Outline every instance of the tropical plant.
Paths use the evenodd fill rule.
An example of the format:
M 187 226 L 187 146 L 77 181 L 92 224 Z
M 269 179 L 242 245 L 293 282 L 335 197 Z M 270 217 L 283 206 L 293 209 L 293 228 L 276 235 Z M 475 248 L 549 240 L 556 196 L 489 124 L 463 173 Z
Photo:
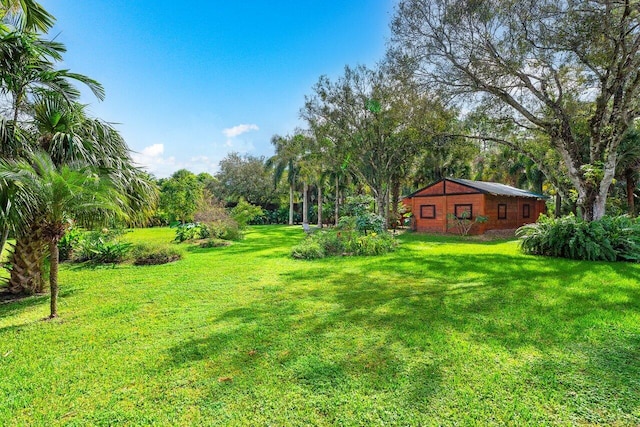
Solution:
M 456 215 L 451 213 L 447 215 L 447 228 L 456 228 L 458 232 L 461 236 L 467 236 L 475 224 L 483 223 L 487 221 L 489 217 L 479 215 L 472 219 L 469 211 L 463 211 L 460 215 Z
M 84 167 L 74 168 L 67 166 L 57 167 L 45 152 L 33 155 L 30 163 L 24 161 L 4 160 L 0 161 L 0 180 L 20 186 L 22 191 L 30 193 L 37 202 L 37 216 L 42 222 L 42 237 L 47 242 L 50 255 L 50 271 L 49 280 L 51 295 L 50 318 L 57 317 L 58 281 L 58 270 L 59 258 L 58 243 L 64 236 L 69 226 L 71 216 L 80 222 L 90 225 L 113 216 L 125 216 L 124 206 L 126 202 L 109 178 L 99 175 L 96 169 Z
M 174 247 L 165 245 L 161 246 L 156 246 L 144 244 L 138 244 L 133 247 L 132 250 L 133 261 L 134 265 L 158 265 L 173 262 L 182 259 L 182 252 Z
M 29 31 L 38 30 L 44 32 L 48 31 L 53 25 L 55 18 L 48 12 L 37 2 L 33 0 L 0 0 L 0 29 L 5 31 L 10 29 L 9 23 L 13 23 L 15 28 Z
M 572 214 L 561 218 L 552 218 L 542 215 L 536 223 L 526 225 L 517 230 L 517 235 L 521 240 L 521 247 L 524 253 L 584 260 L 621 261 L 640 262 L 640 221 L 627 216 L 607 217 L 588 222 L 576 217 Z

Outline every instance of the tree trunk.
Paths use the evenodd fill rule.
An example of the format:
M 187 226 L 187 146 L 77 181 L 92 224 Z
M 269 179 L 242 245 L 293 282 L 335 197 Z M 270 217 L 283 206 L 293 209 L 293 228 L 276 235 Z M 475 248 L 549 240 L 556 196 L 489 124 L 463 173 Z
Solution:
M 303 185 L 303 226 L 306 225 L 308 226 L 308 185 L 306 181 L 305 181 Z
M 631 216 L 635 216 L 635 204 L 634 195 L 636 184 L 634 177 L 634 169 L 626 169 L 625 172 L 626 186 L 626 190 L 628 209 L 628 214 Z
M 54 318 L 58 316 L 57 310 L 58 288 L 58 271 L 59 255 L 59 251 L 57 243 L 57 239 L 53 239 L 49 242 L 50 258 L 50 274 L 49 279 L 51 296 L 50 303 L 50 318 Z
M 386 198 L 386 191 L 379 189 L 374 190 L 378 214 L 385 220 L 384 225 L 385 229 L 388 228 L 388 218 L 387 205 L 385 200 Z
M 317 224 L 318 228 L 322 228 L 323 224 L 322 219 L 322 204 L 323 202 L 322 187 L 320 183 L 318 183 L 317 192 L 317 196 L 318 200 L 317 202 L 318 210 L 317 214 L 318 218 Z
M 2 228 L 0 238 L 0 255 L 4 252 L 4 247 L 8 238 L 9 230 L 9 226 L 7 225 Z
M 556 193 L 555 202 L 555 217 L 557 218 L 561 218 L 562 198 L 559 191 Z
M 335 226 L 338 226 L 339 222 L 339 216 L 340 196 L 339 178 L 340 177 L 336 176 L 335 198 Z
M 10 259 L 12 266 L 9 284 L 9 292 L 16 294 L 31 294 L 43 292 L 45 280 L 44 275 L 44 260 L 46 256 L 46 243 L 42 237 L 42 231 L 39 225 L 33 225 L 27 232 L 16 237 L 16 244 Z
M 293 225 L 294 221 L 294 185 L 290 183 L 289 202 L 289 225 Z
M 392 184 L 392 192 L 391 199 L 392 207 L 391 205 L 392 214 L 393 228 L 396 228 L 398 222 L 400 218 L 399 212 L 400 192 L 400 180 L 394 180 Z

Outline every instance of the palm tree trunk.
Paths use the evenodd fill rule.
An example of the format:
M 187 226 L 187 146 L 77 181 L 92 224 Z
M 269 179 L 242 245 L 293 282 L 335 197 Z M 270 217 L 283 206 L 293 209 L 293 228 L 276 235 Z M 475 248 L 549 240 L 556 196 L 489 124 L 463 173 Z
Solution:
M 50 303 L 50 318 L 54 318 L 58 316 L 57 310 L 58 288 L 58 273 L 59 255 L 59 251 L 57 243 L 57 239 L 51 239 L 49 243 L 50 257 L 50 274 L 49 279 L 51 296 Z
M 9 227 L 8 224 L 3 227 L 2 228 L 0 238 L 0 255 L 4 252 L 4 247 L 8 238 L 9 231 Z
M 303 185 L 303 226 L 308 224 L 308 185 L 306 181 L 305 181 Z
M 318 228 L 322 228 L 323 225 L 322 220 L 322 202 L 323 204 L 322 197 L 322 188 L 321 184 L 318 184 L 317 195 L 318 199 L 317 204 L 318 202 L 318 219 L 317 224 Z
M 340 177 L 336 176 L 335 198 L 335 226 L 338 226 L 339 220 L 339 215 L 340 197 L 340 193 L 339 178 Z
M 10 258 L 12 266 L 9 284 L 9 292 L 16 294 L 32 294 L 44 292 L 44 270 L 43 266 L 46 255 L 46 244 L 43 240 L 41 227 L 38 225 L 34 225 L 21 235 L 17 236 L 14 250 Z
M 294 221 L 294 185 L 290 183 L 289 200 L 289 225 L 293 225 Z

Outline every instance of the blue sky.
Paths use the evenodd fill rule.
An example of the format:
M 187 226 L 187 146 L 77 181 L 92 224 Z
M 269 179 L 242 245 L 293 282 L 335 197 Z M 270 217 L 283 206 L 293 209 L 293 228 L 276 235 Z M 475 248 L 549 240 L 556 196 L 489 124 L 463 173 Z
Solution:
M 135 154 L 135 159 L 158 177 L 164 177 L 181 168 L 214 173 L 220 160 L 232 151 L 249 154 L 270 156 L 273 152 L 270 140 L 273 134 L 286 134 L 303 124 L 299 119 L 299 109 L 321 75 L 338 78 L 345 65 L 373 64 L 383 57 L 395 0 L 243 0 L 182 2 L 126 0 L 40 0 L 41 4 L 58 19 L 50 35 L 67 46 L 64 67 L 96 79 L 106 87 L 106 100 L 100 103 L 87 92 L 81 101 L 90 104 L 89 111 L 96 116 L 116 124 Z

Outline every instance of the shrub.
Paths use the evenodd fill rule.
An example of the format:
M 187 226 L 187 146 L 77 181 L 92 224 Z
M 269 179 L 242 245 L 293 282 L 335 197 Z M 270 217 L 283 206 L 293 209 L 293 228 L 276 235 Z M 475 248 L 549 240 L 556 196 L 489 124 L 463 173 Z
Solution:
M 464 211 L 461 216 L 457 216 L 451 213 L 447 215 L 447 227 L 451 228 L 455 227 L 458 231 L 461 236 L 468 236 L 469 232 L 470 232 L 473 225 L 486 222 L 489 218 L 486 216 L 476 216 L 472 221 L 469 217 L 470 215 L 469 211 Z
M 174 240 L 179 243 L 190 240 L 205 239 L 212 235 L 210 228 L 206 224 L 198 223 L 188 223 L 184 224 L 180 224 L 176 226 L 176 236 Z
M 263 211 L 261 207 L 253 205 L 248 202 L 243 198 L 240 198 L 238 203 L 231 211 L 231 216 L 237 223 L 240 229 L 245 228 L 249 222 L 263 215 Z
M 120 242 L 116 239 L 125 232 L 118 229 L 114 230 L 104 229 L 100 231 L 86 232 L 79 237 L 72 254 L 72 260 L 75 262 L 84 262 L 89 261 L 99 263 L 119 263 L 125 260 L 131 248 L 131 243 Z
M 319 242 L 313 240 L 309 237 L 297 245 L 292 248 L 291 257 L 298 259 L 316 259 L 325 257 L 325 253 Z
M 393 251 L 397 245 L 395 238 L 390 233 L 381 233 L 379 234 L 374 232 L 368 235 L 362 235 L 354 239 L 355 244 L 352 251 L 357 255 L 365 256 L 380 255 Z
M 79 243 L 83 234 L 79 229 L 71 227 L 65 234 L 58 244 L 59 254 L 59 261 L 62 262 L 72 259 L 74 249 Z
M 199 245 L 200 248 L 208 248 L 223 247 L 231 245 L 232 244 L 228 240 L 224 240 L 216 238 L 210 238 L 200 242 Z
M 137 244 L 132 251 L 134 265 L 158 265 L 173 262 L 182 259 L 182 253 L 177 248 L 166 245 L 162 246 L 153 246 L 142 244 Z
M 386 232 L 380 233 L 373 232 L 367 235 L 352 231 L 322 231 L 308 235 L 303 241 L 292 249 L 292 254 L 293 258 L 312 259 L 322 258 L 326 256 L 347 255 L 359 255 L 363 256 L 372 255 L 379 255 L 390 252 L 396 248 L 397 244 L 395 239 L 391 234 Z
M 541 215 L 537 223 L 526 225 L 517 230 L 517 235 L 521 240 L 521 248 L 524 253 L 583 260 L 622 261 L 640 261 L 640 222 L 626 216 L 608 217 L 589 222 L 581 220 L 572 215 L 556 219 Z

